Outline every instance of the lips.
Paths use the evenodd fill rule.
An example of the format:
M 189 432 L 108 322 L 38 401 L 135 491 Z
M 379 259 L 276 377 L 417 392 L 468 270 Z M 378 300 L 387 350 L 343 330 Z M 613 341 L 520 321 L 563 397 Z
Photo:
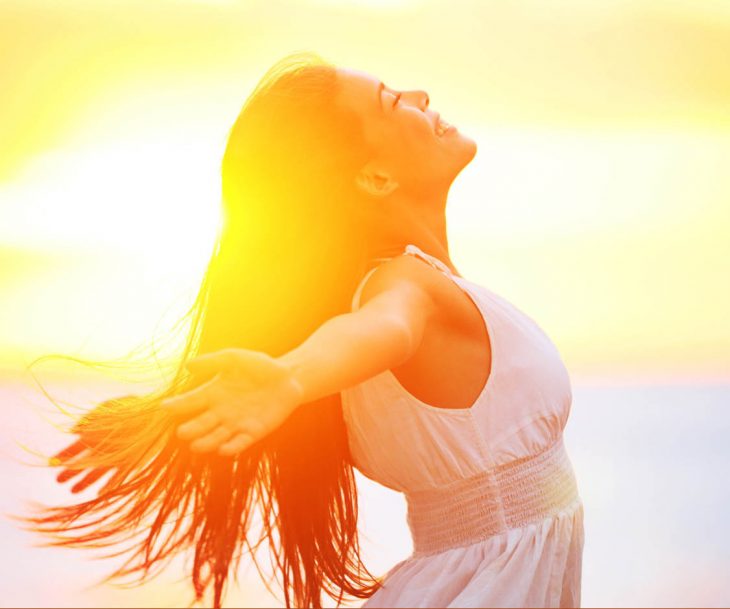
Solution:
M 447 131 L 451 129 L 451 125 L 442 119 L 438 116 L 437 118 L 435 130 L 436 135 L 439 137 L 443 136 Z

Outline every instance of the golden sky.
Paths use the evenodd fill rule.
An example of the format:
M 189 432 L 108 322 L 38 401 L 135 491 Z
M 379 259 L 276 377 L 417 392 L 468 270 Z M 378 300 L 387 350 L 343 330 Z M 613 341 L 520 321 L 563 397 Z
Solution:
M 478 142 L 477 157 L 455 182 L 448 206 L 450 249 L 461 273 L 503 295 L 545 327 L 576 376 L 702 379 L 730 377 L 730 244 L 730 69 L 730 4 L 692 0 L 423 1 L 127 0 L 123 3 L 100 0 L 5 0 L 0 6 L 0 282 L 0 363 L 13 365 L 50 350 L 86 356 L 117 357 L 147 339 L 163 317 L 186 307 L 185 297 L 198 281 L 214 230 L 218 196 L 218 166 L 227 131 L 247 95 L 269 65 L 290 51 L 310 49 L 337 63 L 371 72 L 395 88 L 427 89 L 432 107 Z

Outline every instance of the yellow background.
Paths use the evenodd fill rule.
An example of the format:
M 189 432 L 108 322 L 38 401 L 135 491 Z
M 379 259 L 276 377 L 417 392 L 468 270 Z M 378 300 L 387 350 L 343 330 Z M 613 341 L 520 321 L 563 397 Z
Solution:
M 142 2 L 7 0 L 2 4 L 0 84 L 0 279 L 4 294 L 0 307 L 0 355 L 5 363 L 51 350 L 110 357 L 146 339 L 174 293 L 181 304 L 200 276 L 213 232 L 219 185 L 218 166 L 227 130 L 252 86 L 272 62 L 292 50 L 313 49 L 336 63 L 370 71 L 395 88 L 425 88 L 435 110 L 477 140 L 478 155 L 453 186 L 448 209 L 450 246 L 460 272 L 507 297 L 542 324 L 560 348 L 574 377 L 727 378 L 730 344 L 728 272 L 730 209 L 729 7 L 728 3 L 647 1 L 379 2 L 166 1 Z
M 477 156 L 454 183 L 447 210 L 451 255 L 462 275 L 497 292 L 535 319 L 558 345 L 576 387 L 574 411 L 567 430 L 588 515 L 584 602 L 595 605 L 730 602 L 724 575 L 730 566 L 727 550 L 715 544 L 729 529 L 694 532 L 698 522 L 707 522 L 729 498 L 717 495 L 728 423 L 711 404 L 727 405 L 730 364 L 730 2 L 691 0 L 439 0 L 367 1 L 305 0 L 4 0 L 0 1 L 0 369 L 9 379 L 0 388 L 3 406 L 3 456 L 18 454 L 12 440 L 33 434 L 46 449 L 65 440 L 26 408 L 41 395 L 14 379 L 17 370 L 37 356 L 52 351 L 91 358 L 116 358 L 167 329 L 187 306 L 203 272 L 215 229 L 219 192 L 219 164 L 227 132 L 250 90 L 273 61 L 294 50 L 314 50 L 333 62 L 375 74 L 395 89 L 427 89 L 434 109 L 478 142 Z M 65 606 L 167 606 L 187 600 L 190 588 L 169 579 L 132 592 L 78 591 L 106 569 L 58 551 L 28 549 L 28 538 L 4 525 L 3 569 L 14 582 L 2 600 L 10 605 L 51 602 Z M 401 499 L 366 484 L 365 526 L 377 543 L 369 565 L 383 572 L 408 550 Z M 11 491 L 2 505 L 16 507 L 16 498 L 68 498 L 47 473 L 5 465 L 0 470 Z M 672 501 L 654 486 L 671 467 L 690 484 L 683 520 L 673 520 Z M 643 558 L 632 564 L 618 547 L 616 505 L 634 518 L 637 505 L 646 507 L 646 519 L 634 522 L 636 538 L 622 547 Z M 266 606 L 252 572 L 245 587 L 228 601 Z M 693 423 L 716 435 L 691 437 L 703 460 L 683 460 Z M 634 393 L 587 392 L 594 386 L 636 386 Z M 637 432 L 636 441 L 615 449 L 626 428 Z M 656 460 L 644 463 L 632 451 L 640 447 Z M 59 577 L 53 586 L 38 571 L 46 568 Z M 664 448 L 651 443 L 660 437 L 673 439 Z M 650 410 L 660 402 L 670 410 Z

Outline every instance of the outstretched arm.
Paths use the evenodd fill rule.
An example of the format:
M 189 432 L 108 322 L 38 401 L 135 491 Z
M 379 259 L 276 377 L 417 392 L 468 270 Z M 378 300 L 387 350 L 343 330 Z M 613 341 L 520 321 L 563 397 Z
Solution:
M 336 316 L 325 322 L 299 346 L 278 359 L 292 370 L 293 377 L 302 388 L 302 402 L 305 403 L 341 391 L 408 360 L 420 345 L 425 327 L 435 308 L 431 296 L 419 285 L 407 280 L 373 276 L 371 281 L 379 283 L 372 286 L 367 302 L 356 312 Z
M 420 345 L 425 327 L 437 310 L 430 275 L 419 262 L 403 257 L 382 265 L 368 281 L 363 291 L 361 308 L 354 312 L 335 316 L 324 323 L 299 346 L 276 359 L 256 350 L 229 349 L 203 355 L 189 362 L 188 367 L 197 377 L 211 379 L 190 392 L 165 400 L 163 405 L 172 412 L 196 417 L 178 427 L 178 436 L 192 441 L 191 449 L 205 452 L 215 450 L 222 454 L 235 454 L 274 430 L 299 406 L 345 389 L 406 361 Z

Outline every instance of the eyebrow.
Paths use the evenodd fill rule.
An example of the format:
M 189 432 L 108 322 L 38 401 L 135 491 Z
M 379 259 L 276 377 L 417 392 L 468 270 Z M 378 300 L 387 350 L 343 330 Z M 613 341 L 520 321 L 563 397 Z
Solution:
M 383 112 L 382 100 L 382 96 L 381 94 L 385 86 L 382 80 L 379 84 L 377 91 L 377 99 L 381 112 Z

